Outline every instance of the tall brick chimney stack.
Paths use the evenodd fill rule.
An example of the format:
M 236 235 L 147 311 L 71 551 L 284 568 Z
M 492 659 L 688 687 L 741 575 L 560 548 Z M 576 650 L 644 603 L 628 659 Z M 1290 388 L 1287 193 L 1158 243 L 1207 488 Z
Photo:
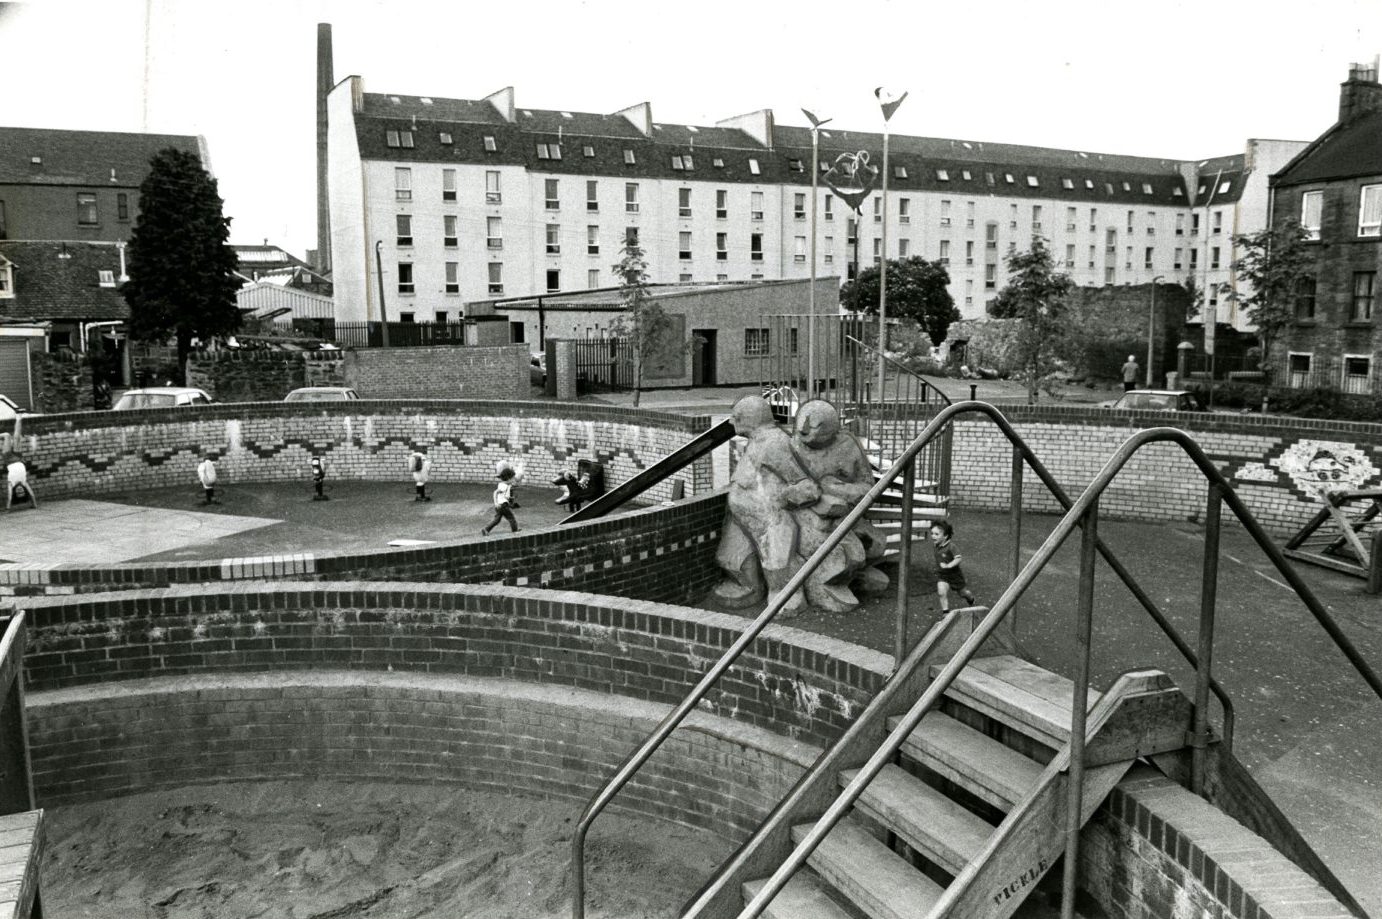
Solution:
M 1379 60 L 1376 56 L 1371 63 L 1356 63 L 1351 65 L 1348 80 L 1341 84 L 1341 89 L 1338 122 L 1343 123 L 1366 113 L 1382 110 L 1382 83 L 1379 83 Z
M 331 270 L 331 252 L 329 198 L 327 185 L 328 165 L 328 124 L 327 97 L 334 84 L 332 51 L 331 28 L 330 23 L 319 23 L 317 27 L 317 96 L 316 100 L 317 118 L 317 242 L 316 265 L 319 271 L 327 272 Z

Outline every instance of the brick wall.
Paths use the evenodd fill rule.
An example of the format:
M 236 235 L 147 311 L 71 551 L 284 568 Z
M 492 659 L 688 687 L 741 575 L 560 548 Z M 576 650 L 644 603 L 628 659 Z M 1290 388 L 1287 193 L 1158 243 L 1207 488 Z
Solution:
M 90 362 L 85 357 L 41 352 L 31 352 L 31 381 L 33 385 L 34 410 L 41 412 L 65 412 L 91 410 L 94 406 L 94 386 Z
M 304 386 L 346 385 L 342 367 L 345 358 L 343 352 L 303 352 L 250 350 L 208 352 L 191 355 L 187 367 L 187 385 L 204 389 L 213 399 L 223 402 L 280 401 L 292 390 Z
M 1073 500 L 1084 489 L 1123 442 L 1137 431 L 1154 426 L 1179 426 L 1190 433 L 1256 517 L 1269 530 L 1284 534 L 1300 529 L 1322 505 L 1314 495 L 1321 484 L 1378 487 L 1382 482 L 1382 425 L 1254 415 L 1116 412 L 1090 407 L 1004 405 L 1000 409 Z M 1101 512 L 1120 518 L 1165 521 L 1201 519 L 1206 504 L 1206 482 L 1178 445 L 1153 444 L 1136 453 L 1101 499 Z M 1011 446 L 991 420 L 970 414 L 956 422 L 952 466 L 952 498 L 955 506 L 997 509 L 1009 506 Z M 1030 470 L 1024 472 L 1024 508 L 1042 512 L 1058 512 L 1060 507 Z
M 529 346 L 519 343 L 492 347 L 458 347 L 454 346 L 362 349 L 346 352 L 344 372 L 346 380 L 365 397 L 383 399 L 470 399 L 521 400 L 530 397 Z
M 350 579 L 365 581 L 408 579 L 420 582 L 482 583 L 584 590 L 637 599 L 686 602 L 703 595 L 721 576 L 714 559 L 726 508 L 724 492 L 663 506 L 656 506 L 586 523 L 511 534 L 469 537 L 439 545 L 329 554 L 304 553 L 195 562 L 168 562 L 103 565 L 0 565 L 0 607 L 25 602 L 24 598 L 135 590 L 193 583 Z

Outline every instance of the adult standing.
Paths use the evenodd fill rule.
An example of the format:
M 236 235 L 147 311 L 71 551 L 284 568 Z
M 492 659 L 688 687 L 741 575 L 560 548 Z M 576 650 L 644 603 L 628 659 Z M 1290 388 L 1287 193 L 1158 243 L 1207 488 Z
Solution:
M 1121 368 L 1123 381 L 1123 387 L 1125 392 L 1136 388 L 1136 383 L 1139 373 L 1139 366 L 1134 355 L 1129 355 L 1126 362 Z

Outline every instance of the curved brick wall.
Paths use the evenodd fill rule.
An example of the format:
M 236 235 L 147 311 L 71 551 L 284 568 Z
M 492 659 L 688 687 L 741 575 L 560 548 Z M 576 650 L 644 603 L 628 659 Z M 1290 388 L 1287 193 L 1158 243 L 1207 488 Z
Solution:
M 1085 488 L 1115 451 L 1132 433 L 1149 427 L 1174 426 L 1189 431 L 1263 525 L 1282 534 L 1298 530 L 1323 505 L 1312 495 L 1319 484 L 1353 483 L 1354 487 L 1382 486 L 1382 425 L 1254 415 L 1110 411 L 1092 407 L 1004 405 L 1001 410 L 1073 499 Z M 1120 517 L 1164 521 L 1198 519 L 1204 514 L 1206 494 L 1204 479 L 1178 446 L 1155 443 L 1138 452 L 1101 499 L 1101 512 Z M 953 445 L 952 496 L 955 507 L 1007 508 L 1012 447 L 990 420 L 972 415 L 959 418 Z M 1059 506 L 1029 470 L 1024 475 L 1024 508 L 1045 512 L 1059 512 Z
M 607 406 L 541 402 L 434 400 L 400 401 L 360 400 L 347 403 L 224 403 L 205 407 L 37 416 L 23 421 L 17 443 L 11 434 L 0 434 L 0 453 L 13 444 L 26 460 L 44 498 L 83 496 L 193 483 L 200 450 L 211 451 L 223 482 L 306 480 L 311 456 L 325 457 L 331 478 L 398 481 L 406 479 L 406 458 L 414 448 L 424 448 L 433 460 L 432 477 L 443 482 L 492 482 L 497 460 L 522 461 L 531 480 L 545 482 L 579 458 L 603 462 L 607 486 L 612 488 L 709 428 L 709 419 Z M 705 458 L 648 492 L 648 501 L 666 500 L 676 480 L 681 479 L 688 495 L 712 490 L 710 460 Z

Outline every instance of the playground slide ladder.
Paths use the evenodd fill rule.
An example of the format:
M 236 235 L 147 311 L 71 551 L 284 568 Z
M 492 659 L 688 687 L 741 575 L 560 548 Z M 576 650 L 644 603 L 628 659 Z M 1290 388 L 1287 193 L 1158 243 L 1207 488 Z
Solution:
M 1335 490 L 1322 496 L 1325 505 L 1284 545 L 1284 554 L 1291 558 L 1368 579 L 1370 592 L 1382 592 L 1382 488 Z

